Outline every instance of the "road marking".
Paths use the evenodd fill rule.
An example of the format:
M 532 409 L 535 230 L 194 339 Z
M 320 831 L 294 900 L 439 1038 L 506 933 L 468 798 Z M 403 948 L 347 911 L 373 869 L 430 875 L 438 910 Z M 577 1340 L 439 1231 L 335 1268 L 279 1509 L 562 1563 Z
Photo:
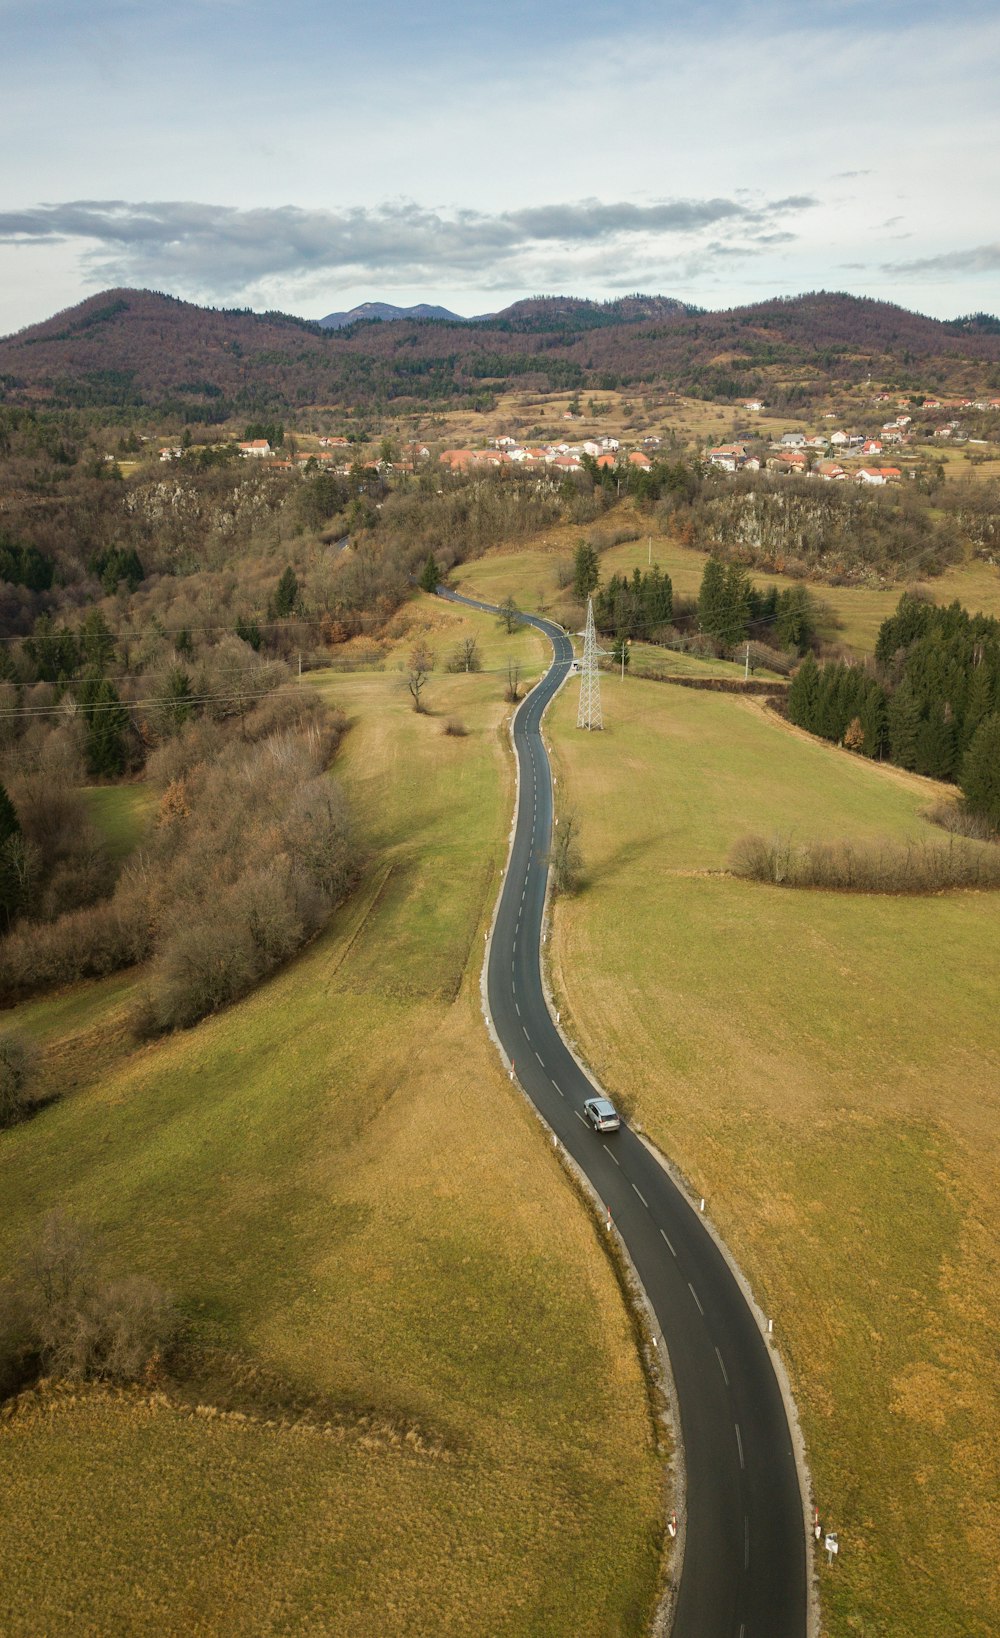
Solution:
M 723 1359 L 718 1347 L 716 1346 L 715 1350 L 722 1374 L 727 1387 L 730 1385 L 728 1376 Z
M 745 1462 L 741 1434 L 739 1424 L 735 1423 L 734 1425 L 736 1433 L 741 1469 L 745 1470 Z
M 745 1623 L 741 1623 L 738 1638 L 746 1638 L 746 1628 Z
M 565 1096 L 561 1088 L 554 1081 L 551 1083 L 558 1094 L 562 1099 Z
M 744 1564 L 745 1569 L 749 1569 L 750 1556 L 749 1523 L 747 1516 L 745 1514 L 744 1521 L 744 1533 L 745 1541 Z
M 527 1030 L 522 1023 L 522 1031 L 525 1036 L 526 1040 L 530 1040 Z
M 688 1282 L 690 1291 L 701 1314 L 704 1316 L 704 1311 L 697 1294 L 692 1284 Z
M 536 1058 L 540 1065 L 544 1067 L 542 1059 L 539 1053 L 535 1050 L 534 1054 Z
M 577 1110 L 573 1110 L 577 1117 L 585 1126 L 588 1124 L 582 1114 Z
M 520 1009 L 515 997 L 515 1009 L 519 1017 L 520 1015 Z
M 620 1167 L 620 1163 L 617 1158 L 607 1144 L 604 1144 L 603 1147 L 615 1164 Z
M 648 1210 L 648 1204 L 636 1185 L 632 1183 L 633 1190 L 637 1195 L 644 1207 Z
M 660 1228 L 659 1232 L 667 1245 L 672 1255 L 676 1256 L 676 1252 L 669 1238 L 664 1230 Z

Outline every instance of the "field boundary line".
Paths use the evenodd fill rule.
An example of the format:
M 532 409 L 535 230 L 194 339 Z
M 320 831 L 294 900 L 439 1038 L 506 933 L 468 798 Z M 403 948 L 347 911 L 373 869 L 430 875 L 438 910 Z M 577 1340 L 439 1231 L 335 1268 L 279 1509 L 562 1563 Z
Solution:
M 382 865 L 380 875 L 377 871 L 374 878 L 375 886 L 372 895 L 363 909 L 361 915 L 329 971 L 328 980 L 332 980 L 346 960 L 358 939 L 381 900 L 395 869 L 395 860 L 390 860 Z

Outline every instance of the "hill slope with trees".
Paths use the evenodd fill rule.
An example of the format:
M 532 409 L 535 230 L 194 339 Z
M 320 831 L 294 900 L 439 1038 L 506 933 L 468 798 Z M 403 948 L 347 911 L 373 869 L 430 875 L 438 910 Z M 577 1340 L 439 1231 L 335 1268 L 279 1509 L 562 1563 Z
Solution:
M 61 407 L 182 408 L 190 420 L 221 420 L 233 412 L 344 401 L 361 406 L 406 399 L 417 403 L 470 402 L 515 383 L 544 390 L 614 389 L 638 383 L 659 384 L 700 397 L 736 399 L 761 389 L 776 371 L 800 375 L 806 388 L 907 372 L 939 387 L 1000 385 L 1000 332 L 980 316 L 945 324 L 882 302 L 822 292 L 714 313 L 696 313 L 669 298 L 636 296 L 605 304 L 570 298 L 536 298 L 481 320 L 455 322 L 424 319 L 357 323 L 333 330 L 288 314 L 209 309 L 149 291 L 116 288 L 0 341 L 0 402 Z

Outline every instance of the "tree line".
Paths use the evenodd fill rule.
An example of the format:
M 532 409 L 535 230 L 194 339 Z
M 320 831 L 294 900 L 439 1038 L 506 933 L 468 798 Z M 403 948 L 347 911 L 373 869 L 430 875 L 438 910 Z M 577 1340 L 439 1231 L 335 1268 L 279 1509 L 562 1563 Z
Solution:
M 960 783 L 968 810 L 1000 829 L 1000 622 L 988 616 L 970 614 L 956 602 L 948 607 L 934 606 L 911 594 L 904 594 L 894 614 L 882 622 L 872 665 L 830 662 L 821 667 L 809 654 L 795 675 L 788 695 L 789 720 L 811 732 L 873 758 L 884 758 L 927 777 Z

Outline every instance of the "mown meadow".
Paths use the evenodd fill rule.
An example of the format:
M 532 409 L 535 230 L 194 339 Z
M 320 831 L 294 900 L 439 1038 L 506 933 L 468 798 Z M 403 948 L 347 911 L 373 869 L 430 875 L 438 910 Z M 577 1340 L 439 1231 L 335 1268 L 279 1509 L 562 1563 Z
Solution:
M 746 831 L 822 840 L 934 837 L 921 811 L 941 788 L 868 761 L 794 731 L 756 702 L 629 678 L 603 679 L 604 734 L 577 732 L 575 689 L 561 694 L 549 718 L 561 809 L 578 817 L 585 883 L 577 896 L 557 900 L 551 953 L 553 983 L 570 1031 L 610 1092 L 684 1173 L 748 1274 L 790 1368 L 822 1521 L 842 1539 L 837 1566 L 818 1565 L 825 1629 L 834 1638 L 986 1638 L 1000 1627 L 995 1564 L 1000 1505 L 993 1472 L 1000 1417 L 990 1380 L 1000 1341 L 996 1297 L 1000 1239 L 998 1191 L 1000 895 L 971 892 L 881 897 L 756 885 L 726 871 L 729 848 Z

